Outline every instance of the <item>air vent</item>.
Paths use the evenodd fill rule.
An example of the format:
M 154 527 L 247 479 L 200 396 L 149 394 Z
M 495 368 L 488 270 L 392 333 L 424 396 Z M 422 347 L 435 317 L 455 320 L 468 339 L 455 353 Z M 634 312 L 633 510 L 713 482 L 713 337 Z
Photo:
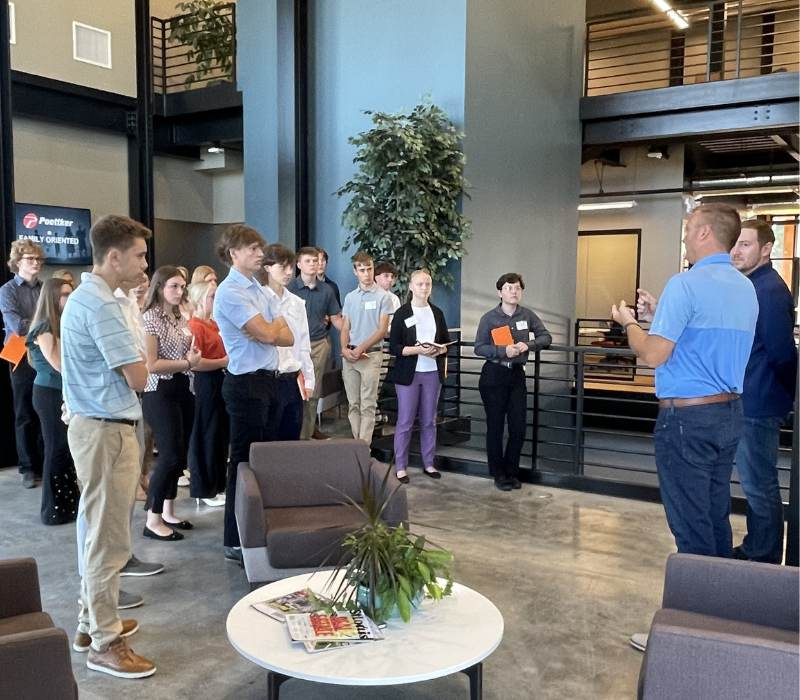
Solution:
M 73 22 L 73 56 L 75 60 L 110 69 L 112 67 L 111 60 L 111 32 L 77 22 Z
M 16 44 L 15 21 L 15 5 L 13 2 L 9 2 L 8 5 L 9 27 L 10 44 Z

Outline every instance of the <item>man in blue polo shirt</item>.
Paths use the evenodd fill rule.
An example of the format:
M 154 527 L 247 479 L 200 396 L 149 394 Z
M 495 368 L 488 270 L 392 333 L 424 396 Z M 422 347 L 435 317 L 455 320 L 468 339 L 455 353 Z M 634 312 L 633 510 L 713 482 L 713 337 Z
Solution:
M 686 223 L 684 239 L 687 259 L 694 267 L 670 279 L 657 306 L 649 334 L 639 326 L 631 310 L 623 303 L 612 308 L 612 316 L 627 331 L 630 347 L 644 363 L 656 369 L 656 394 L 659 399 L 659 412 L 655 430 L 655 455 L 662 501 L 679 552 L 725 557 L 732 554 L 732 537 L 729 519 L 730 503 L 730 479 L 742 421 L 741 395 L 758 313 L 758 304 L 752 284 L 732 266 L 729 253 L 740 234 L 740 218 L 734 209 L 720 203 L 698 206 Z
M 224 550 L 226 559 L 242 562 L 240 543 L 235 516 L 235 497 L 238 463 L 249 461 L 250 443 L 274 439 L 271 433 L 271 408 L 276 398 L 279 358 L 276 346 L 292 346 L 294 338 L 286 322 L 279 314 L 277 303 L 268 297 L 254 275 L 261 270 L 266 242 L 257 231 L 246 225 L 236 224 L 226 229 L 216 249 L 218 257 L 230 268 L 230 272 L 218 287 L 214 302 L 214 314 L 229 360 L 221 392 L 230 418 L 230 460 L 227 474 L 224 525 Z
M 747 501 L 747 532 L 741 545 L 734 548 L 734 557 L 778 564 L 782 561 L 784 528 L 783 509 L 777 470 L 780 426 L 793 406 L 797 365 L 797 351 L 793 339 L 794 304 L 791 292 L 770 261 L 775 236 L 770 225 L 761 219 L 742 222 L 741 234 L 731 254 L 733 265 L 753 283 L 759 303 L 759 311 L 754 343 L 746 371 L 742 399 L 744 414 L 741 437 L 736 455 L 736 466 Z

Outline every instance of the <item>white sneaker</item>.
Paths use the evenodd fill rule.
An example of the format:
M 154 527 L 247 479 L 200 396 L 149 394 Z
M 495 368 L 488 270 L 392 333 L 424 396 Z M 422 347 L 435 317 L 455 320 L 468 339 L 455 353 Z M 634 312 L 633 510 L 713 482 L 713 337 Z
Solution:
M 631 636 L 629 640 L 630 645 L 636 650 L 641 652 L 645 652 L 647 646 L 649 634 L 645 633 L 636 633 Z
M 217 507 L 224 506 L 226 502 L 225 494 L 218 494 L 212 498 L 205 498 L 201 499 L 203 503 L 210 507 Z
M 188 487 L 190 484 L 189 474 L 188 471 L 184 470 L 183 475 L 179 477 L 177 484 L 180 487 Z

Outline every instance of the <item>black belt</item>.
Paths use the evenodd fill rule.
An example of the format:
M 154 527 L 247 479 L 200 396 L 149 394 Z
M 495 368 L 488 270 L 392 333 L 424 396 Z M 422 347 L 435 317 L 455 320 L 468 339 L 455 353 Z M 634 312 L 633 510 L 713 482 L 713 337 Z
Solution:
M 133 427 L 137 426 L 138 422 L 137 420 L 118 418 L 104 418 L 89 416 L 84 417 L 92 420 L 106 423 L 121 424 L 128 425 Z
M 292 380 L 296 379 L 299 373 L 299 370 L 291 372 L 282 372 L 278 374 L 277 378 L 280 380 Z
M 240 375 L 232 375 L 235 376 L 260 376 L 272 378 L 277 378 L 281 373 L 277 370 L 271 370 L 261 369 L 255 371 L 244 373 Z
M 378 345 L 380 346 L 375 346 L 371 348 L 366 349 L 364 352 L 374 352 L 382 350 L 382 346 Z M 348 344 L 347 349 L 354 350 L 357 346 L 353 345 L 349 345 Z

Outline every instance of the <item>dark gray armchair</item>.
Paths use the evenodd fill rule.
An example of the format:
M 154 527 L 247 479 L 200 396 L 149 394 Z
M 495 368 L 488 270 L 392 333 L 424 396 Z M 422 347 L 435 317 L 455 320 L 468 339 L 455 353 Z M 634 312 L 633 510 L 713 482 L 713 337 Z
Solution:
M 42 610 L 37 567 L 35 560 L 27 558 L 0 561 L 0 698 L 46 698 L 50 700 L 75 700 L 78 696 L 78 688 L 72 672 L 68 638 L 64 631 L 55 627 L 51 617 Z
M 363 517 L 355 508 L 342 504 L 344 494 L 361 503 L 361 471 L 371 473 L 371 483 L 375 494 L 390 466 L 371 459 L 369 446 L 361 440 L 336 439 L 324 441 L 302 441 L 255 443 L 251 446 L 249 463 L 238 464 L 235 510 L 246 574 L 250 582 L 272 581 L 311 571 L 323 565 L 332 566 L 338 563 L 341 555 L 340 545 L 343 538 L 363 524 Z M 381 517 L 394 526 L 409 519 L 405 488 L 398 488 Z M 390 494 L 399 484 L 392 470 L 388 478 L 387 489 Z
M 798 665 L 800 661 L 798 597 L 800 593 L 797 568 L 735 560 L 673 553 L 667 561 L 662 608 L 654 616 L 639 679 L 639 698 L 645 700 L 700 698 L 704 700 L 730 700 L 734 698 L 768 698 L 772 700 L 797 700 L 800 692 L 798 685 Z

